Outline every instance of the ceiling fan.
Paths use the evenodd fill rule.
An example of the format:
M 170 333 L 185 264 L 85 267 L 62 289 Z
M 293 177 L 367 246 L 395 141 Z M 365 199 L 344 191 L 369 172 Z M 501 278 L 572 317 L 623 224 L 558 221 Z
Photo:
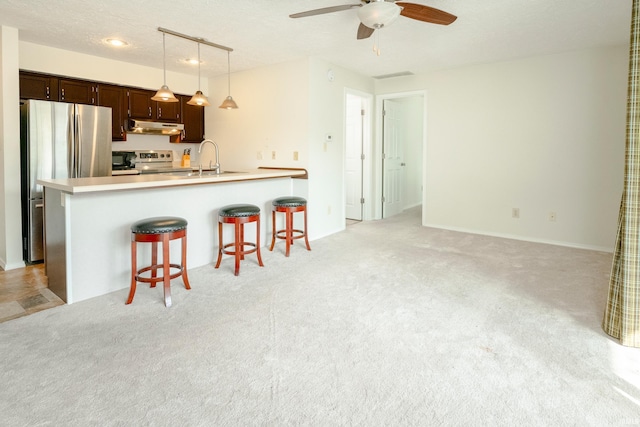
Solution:
M 365 39 L 371 36 L 375 30 L 387 26 L 396 19 L 400 15 L 417 20 L 429 23 L 444 25 L 448 25 L 455 21 L 457 17 L 441 10 L 431 7 L 418 4 L 392 0 L 361 0 L 361 3 L 339 5 L 335 6 L 316 9 L 289 15 L 292 18 L 299 18 L 359 8 L 358 15 L 360 22 L 357 33 L 357 39 Z

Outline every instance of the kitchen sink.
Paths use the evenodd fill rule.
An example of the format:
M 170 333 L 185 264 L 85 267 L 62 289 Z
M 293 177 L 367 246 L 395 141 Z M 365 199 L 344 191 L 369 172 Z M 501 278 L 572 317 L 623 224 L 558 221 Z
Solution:
M 173 176 L 192 177 L 201 177 L 199 176 L 205 177 L 231 174 L 240 173 L 244 173 L 237 171 L 223 171 L 219 173 L 212 171 L 202 171 L 202 174 L 198 171 L 194 171 L 190 172 L 186 171 L 180 172 L 173 172 L 165 173 L 165 175 Z

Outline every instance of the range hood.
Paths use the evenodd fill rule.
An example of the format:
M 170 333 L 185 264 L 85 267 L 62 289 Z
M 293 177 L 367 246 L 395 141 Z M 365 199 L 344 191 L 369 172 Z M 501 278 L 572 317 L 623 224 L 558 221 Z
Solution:
M 179 135 L 184 129 L 184 124 L 176 123 L 167 123 L 146 121 L 130 119 L 128 123 L 128 129 L 130 133 L 165 135 Z

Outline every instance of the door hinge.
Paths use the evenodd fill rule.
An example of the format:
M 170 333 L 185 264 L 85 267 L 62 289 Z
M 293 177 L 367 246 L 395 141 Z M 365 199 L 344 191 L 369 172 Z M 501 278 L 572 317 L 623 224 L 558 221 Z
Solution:
M 386 116 L 386 110 L 383 110 L 382 115 L 383 117 Z
M 361 116 L 365 116 L 365 110 L 363 109 L 361 109 Z
M 364 204 L 365 203 L 365 199 L 363 198 L 361 198 L 360 201 L 361 204 Z
M 363 152 L 361 155 L 361 160 L 365 160 L 365 155 Z
M 385 203 L 386 201 L 385 197 L 383 195 L 382 197 L 382 203 Z

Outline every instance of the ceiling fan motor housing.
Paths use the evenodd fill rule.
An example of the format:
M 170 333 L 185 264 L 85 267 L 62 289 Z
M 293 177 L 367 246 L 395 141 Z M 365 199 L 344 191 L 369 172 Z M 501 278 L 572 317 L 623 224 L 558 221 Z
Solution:
M 378 1 L 373 1 L 359 8 L 358 12 L 358 16 L 364 26 L 374 29 L 379 29 L 392 23 L 396 19 L 398 18 L 402 9 L 401 7 L 392 2 Z

